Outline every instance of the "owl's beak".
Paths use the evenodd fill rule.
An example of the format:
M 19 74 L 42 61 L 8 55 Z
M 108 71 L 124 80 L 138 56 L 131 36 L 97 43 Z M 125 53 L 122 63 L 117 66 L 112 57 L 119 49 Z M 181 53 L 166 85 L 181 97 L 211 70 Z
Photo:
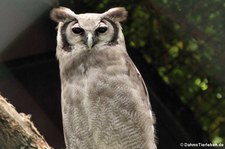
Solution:
M 87 45 L 89 49 L 90 50 L 93 46 L 94 42 L 93 35 L 90 33 L 88 33 L 87 36 Z

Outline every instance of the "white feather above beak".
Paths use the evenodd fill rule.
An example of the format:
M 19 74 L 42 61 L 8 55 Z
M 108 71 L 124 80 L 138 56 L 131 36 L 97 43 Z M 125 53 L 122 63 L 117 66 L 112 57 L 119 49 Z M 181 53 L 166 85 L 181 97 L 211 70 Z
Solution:
M 93 35 L 90 33 L 88 33 L 87 36 L 87 45 L 90 51 L 91 47 L 92 49 L 93 43 Z

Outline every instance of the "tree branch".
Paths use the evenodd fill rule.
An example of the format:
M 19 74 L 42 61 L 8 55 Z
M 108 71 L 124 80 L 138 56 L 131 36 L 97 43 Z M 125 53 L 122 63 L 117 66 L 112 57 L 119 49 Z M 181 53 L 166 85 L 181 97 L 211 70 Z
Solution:
M 33 123 L 30 119 L 31 115 L 26 115 L 23 113 L 18 113 L 15 108 L 14 106 L 9 103 L 0 95 L 0 143 L 2 148 L 13 148 L 26 149 L 24 148 L 33 149 L 52 149 L 47 143 L 41 134 L 38 132 Z

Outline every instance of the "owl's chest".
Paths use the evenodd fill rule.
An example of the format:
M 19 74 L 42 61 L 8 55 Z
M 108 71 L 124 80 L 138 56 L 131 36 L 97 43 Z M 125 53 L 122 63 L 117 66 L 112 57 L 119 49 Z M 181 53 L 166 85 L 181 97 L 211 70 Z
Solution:
M 111 99 L 117 99 L 119 95 L 117 94 L 123 94 L 122 96 L 129 96 L 128 90 L 132 87 L 132 82 L 128 74 L 128 69 L 122 62 L 116 61 L 108 61 L 100 64 L 88 65 L 84 63 L 81 64 L 72 70 L 70 75 L 69 75 L 67 80 L 62 80 L 62 96 L 64 101 L 65 99 L 67 103 L 69 102 L 76 107 L 81 107 L 85 109 L 86 108 L 93 105 L 97 101 L 101 103 L 101 104 Z
M 89 111 L 89 107 L 93 107 L 97 106 L 98 108 L 105 107 L 104 105 L 106 102 L 110 102 L 114 100 L 119 100 L 120 96 L 121 97 L 129 96 L 134 93 L 129 93 L 130 89 L 134 86 L 129 76 L 128 68 L 126 62 L 122 56 L 118 54 L 119 55 L 113 55 L 104 51 L 103 53 L 99 53 L 94 55 L 84 56 L 80 59 L 74 62 L 68 63 L 61 68 L 62 97 L 62 102 L 69 104 L 63 104 L 63 106 L 72 105 L 68 107 L 76 107 L 82 109 L 80 110 Z M 96 105 L 97 101 L 101 107 Z
M 63 83 L 62 92 L 62 100 L 63 122 L 65 136 L 75 142 L 77 141 L 77 138 L 82 138 L 82 140 L 86 140 L 85 144 L 89 145 L 105 146 L 104 141 L 107 144 L 114 145 L 113 141 L 118 142 L 124 138 L 130 137 L 131 135 L 136 134 L 134 140 L 140 140 L 136 142 L 144 140 L 140 137 L 143 133 L 136 128 L 136 122 L 143 121 L 138 119 L 144 117 L 135 111 L 137 111 L 137 107 L 142 110 L 144 108 L 135 101 L 141 101 L 139 91 L 140 91 L 134 83 L 129 74 L 128 68 L 125 62 L 121 60 L 113 60 L 109 61 L 105 61 L 103 64 L 89 65 L 81 64 L 74 69 L 73 73 L 67 81 Z

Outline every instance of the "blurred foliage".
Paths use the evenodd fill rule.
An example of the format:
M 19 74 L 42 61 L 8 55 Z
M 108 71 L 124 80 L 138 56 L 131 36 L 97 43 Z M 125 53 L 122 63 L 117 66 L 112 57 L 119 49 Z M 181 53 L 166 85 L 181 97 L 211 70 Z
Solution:
M 120 6 L 124 6 L 129 12 L 129 18 L 123 27 L 128 49 L 138 49 L 143 55 L 147 62 L 157 68 L 158 72 L 166 83 L 175 89 L 183 103 L 189 106 L 194 113 L 202 127 L 209 135 L 213 143 L 225 143 L 225 76 L 225 19 L 225 1 L 221 0 L 206 0 L 202 1 L 188 0 L 190 1 L 178 0 L 173 1 L 165 0 L 141 0 L 137 1 L 133 0 L 127 1 L 113 0 L 115 1 L 103 0 L 98 1 L 94 0 L 86 0 L 82 1 L 76 0 L 60 0 L 58 4 L 72 8 L 73 6 L 77 13 L 90 11 L 99 12 L 103 12 L 111 7 Z

